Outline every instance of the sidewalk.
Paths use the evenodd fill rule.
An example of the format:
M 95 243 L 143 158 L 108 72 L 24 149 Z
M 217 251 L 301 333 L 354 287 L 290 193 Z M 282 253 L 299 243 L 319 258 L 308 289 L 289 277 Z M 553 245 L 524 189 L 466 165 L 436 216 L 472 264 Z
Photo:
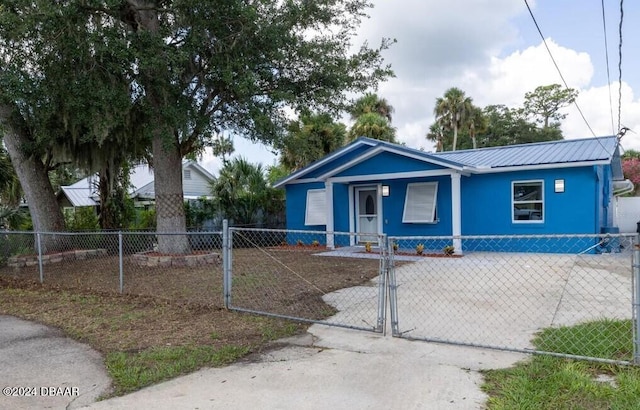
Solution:
M 393 408 L 414 409 L 482 409 L 486 396 L 479 390 L 482 379 L 478 371 L 484 369 L 507 367 L 527 356 L 511 353 L 409 341 L 362 332 L 313 325 L 306 336 L 290 340 L 288 347 L 265 354 L 257 362 L 245 362 L 222 368 L 204 370 L 141 390 L 132 394 L 88 405 L 88 409 L 128 409 L 132 408 L 177 409 L 387 409 Z

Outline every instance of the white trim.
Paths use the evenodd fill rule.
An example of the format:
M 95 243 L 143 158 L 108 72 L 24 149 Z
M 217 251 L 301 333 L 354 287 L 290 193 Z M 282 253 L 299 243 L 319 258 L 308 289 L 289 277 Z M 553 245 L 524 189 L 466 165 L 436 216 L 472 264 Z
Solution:
M 382 185 L 382 184 L 381 183 L 377 185 L 377 193 L 378 221 L 378 234 L 380 235 L 384 232 L 383 215 L 384 217 L 383 208 Z M 379 247 L 384 245 L 382 243 L 378 243 Z
M 305 226 L 309 226 L 326 225 L 327 221 L 326 220 L 327 216 L 326 214 L 326 202 L 325 189 L 309 189 L 306 193 L 305 216 Z M 320 207 L 321 212 L 320 214 L 316 213 L 319 211 L 312 207 L 313 203 L 310 201 L 320 201 L 322 197 L 325 202 L 325 204 L 317 205 L 316 206 Z M 316 194 L 314 195 L 318 197 L 313 199 L 311 194 Z M 315 214 L 309 214 L 311 209 Z
M 355 232 L 355 204 L 354 193 L 355 191 L 353 186 L 348 186 L 348 191 L 349 213 L 349 232 Z M 355 246 L 355 236 L 350 234 L 350 246 Z
M 445 163 L 431 157 L 427 158 L 411 153 L 407 153 L 391 147 L 379 146 L 366 152 L 346 163 L 318 177 L 321 179 L 326 179 L 335 175 L 383 152 L 387 152 L 399 155 L 408 158 L 414 159 L 422 162 L 444 167 L 449 170 L 453 169 L 458 170 L 462 170 L 462 167 Z
M 289 183 L 290 184 L 301 184 L 319 182 L 323 182 L 322 180 L 315 178 L 306 178 L 308 179 L 303 179 L 295 180 Z M 274 185 L 274 188 L 278 188 L 279 187 Z
M 368 233 L 368 235 L 380 235 L 382 226 L 381 223 L 381 204 L 382 200 L 380 189 L 380 184 L 366 184 L 368 185 L 355 186 L 353 187 L 355 202 L 354 212 L 355 216 L 355 225 L 356 227 L 355 232 L 360 233 L 360 226 L 359 222 L 360 218 L 359 205 L 360 205 L 358 192 L 363 191 L 375 191 L 375 195 L 376 205 L 375 203 L 376 211 L 375 215 L 376 221 L 376 233 Z M 363 236 L 367 235 L 366 232 Z
M 274 188 L 278 188 L 288 183 L 299 176 L 314 170 L 332 160 L 336 157 L 340 156 L 353 150 L 361 146 L 362 145 L 375 146 L 375 142 L 363 139 L 361 140 L 357 140 L 353 143 L 342 148 L 309 165 L 308 166 L 297 171 L 274 184 Z
M 451 179 L 452 225 L 453 244 L 455 252 L 459 254 L 463 254 L 461 235 L 462 216 L 461 215 L 461 175 L 457 173 L 451 175 Z
M 438 182 L 417 182 L 415 183 L 408 183 L 406 187 L 405 198 L 403 210 L 402 223 L 408 224 L 409 223 L 435 223 L 435 212 L 437 200 L 438 186 Z M 415 188 L 422 187 L 433 187 L 433 191 L 431 208 L 430 213 L 430 217 L 422 218 L 415 218 L 417 217 L 410 218 L 410 215 L 407 215 L 408 207 L 410 204 L 410 196 L 411 188 Z
M 537 224 L 544 223 L 546 215 L 545 208 L 545 199 L 544 180 L 538 179 L 534 180 L 511 180 L 511 222 L 515 224 Z M 542 203 L 542 214 L 540 220 L 534 220 L 530 219 L 526 220 L 515 220 L 515 207 L 516 203 L 514 195 L 515 191 L 515 184 L 537 184 L 539 183 L 541 187 L 541 200 L 521 201 L 517 203 Z
M 494 173 L 507 172 L 520 171 L 541 170 L 546 169 L 569 168 L 582 167 L 598 165 L 607 165 L 611 162 L 604 160 L 599 160 L 597 161 L 587 161 L 575 162 L 557 163 L 521 166 L 497 167 L 465 167 L 464 170 L 471 173 L 478 174 Z
M 429 171 L 416 171 L 393 173 L 370 174 L 353 176 L 335 177 L 327 179 L 335 183 L 355 182 L 359 182 L 381 180 L 404 179 L 426 177 L 447 176 L 457 172 L 453 170 L 431 170 Z
M 326 228 L 327 232 L 326 239 L 326 246 L 330 249 L 334 249 L 334 235 L 330 233 L 334 231 L 334 225 L 333 202 L 333 184 L 330 182 L 325 182 L 325 189 L 326 223 Z

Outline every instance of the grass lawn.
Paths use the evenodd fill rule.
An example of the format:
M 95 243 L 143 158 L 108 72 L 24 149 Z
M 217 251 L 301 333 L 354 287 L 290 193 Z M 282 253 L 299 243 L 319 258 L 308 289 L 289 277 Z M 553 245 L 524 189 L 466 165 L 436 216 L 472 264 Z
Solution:
M 487 409 L 640 409 L 640 367 L 615 365 L 573 360 L 541 355 L 536 355 L 510 369 L 484 371 L 485 383 L 482 388 L 490 397 L 487 405 Z M 547 329 L 540 333 L 533 342 L 537 349 L 575 354 L 578 346 L 593 346 L 591 351 L 581 353 L 616 360 L 622 357 L 631 357 L 633 348 L 631 341 L 631 321 L 604 320 L 570 327 Z M 594 344 L 593 335 L 612 335 L 612 338 L 602 337 Z M 618 336 L 625 333 L 626 338 Z M 610 340 L 620 341 L 612 344 Z
M 307 325 L 228 311 L 223 308 L 222 271 L 220 266 L 149 268 L 134 267 L 129 260 L 125 260 L 125 294 L 118 293 L 118 260 L 114 255 L 101 258 L 71 261 L 45 266 L 45 283 L 40 285 L 36 267 L 14 268 L 0 267 L 0 314 L 11 315 L 60 328 L 70 337 L 88 344 L 103 354 L 107 369 L 113 381 L 113 395 L 121 395 L 143 387 L 206 367 L 224 366 L 255 352 L 270 348 L 276 339 L 304 332 Z M 321 319 L 334 313 L 335 309 L 322 301 L 322 295 L 337 289 L 364 284 L 378 275 L 379 260 L 312 256 L 318 250 L 269 250 L 268 254 L 250 249 L 234 249 L 234 293 L 261 300 L 259 307 L 272 312 L 294 313 L 299 309 L 307 319 Z

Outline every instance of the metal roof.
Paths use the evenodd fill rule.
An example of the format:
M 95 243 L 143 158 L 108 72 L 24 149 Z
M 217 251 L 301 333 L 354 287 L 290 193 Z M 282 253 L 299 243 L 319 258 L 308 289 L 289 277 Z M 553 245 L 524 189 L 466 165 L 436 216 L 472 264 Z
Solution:
M 606 137 L 566 140 L 516 145 L 456 151 L 434 153 L 433 156 L 464 164 L 469 167 L 482 168 L 495 168 L 521 166 L 530 166 L 550 164 L 589 162 L 596 161 L 610 161 L 616 152 L 618 142 L 615 136 Z
M 94 193 L 91 188 L 74 188 L 70 186 L 62 186 L 61 189 L 67 198 L 74 207 L 93 206 L 97 206 L 98 204 L 92 197 Z

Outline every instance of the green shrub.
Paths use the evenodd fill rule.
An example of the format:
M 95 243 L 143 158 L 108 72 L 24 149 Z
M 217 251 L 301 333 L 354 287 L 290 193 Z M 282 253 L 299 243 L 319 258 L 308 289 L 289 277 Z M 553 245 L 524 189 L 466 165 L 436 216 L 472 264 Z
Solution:
M 68 231 L 96 231 L 100 229 L 98 216 L 94 207 L 77 207 L 66 211 L 65 212 L 65 223 Z

